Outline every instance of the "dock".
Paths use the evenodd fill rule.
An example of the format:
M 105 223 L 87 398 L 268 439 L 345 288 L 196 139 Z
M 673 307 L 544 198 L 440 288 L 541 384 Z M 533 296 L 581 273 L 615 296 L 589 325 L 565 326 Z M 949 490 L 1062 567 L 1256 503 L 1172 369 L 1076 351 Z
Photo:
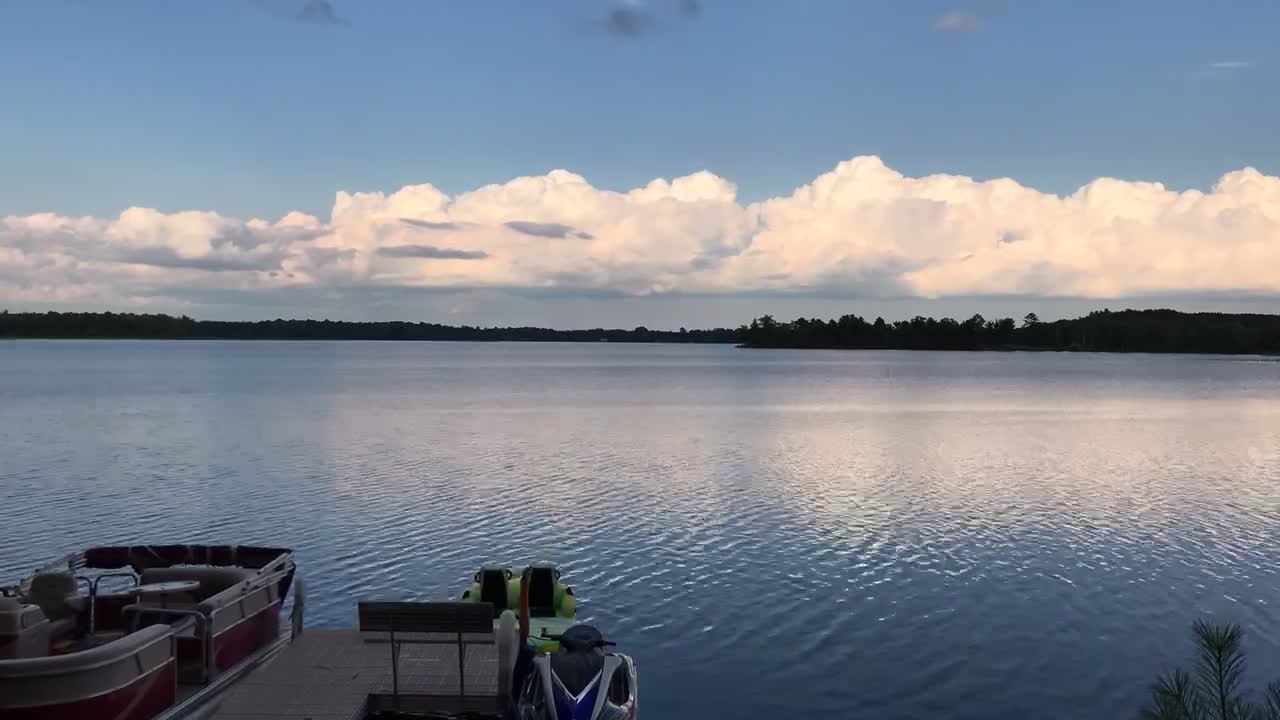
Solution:
M 387 634 L 347 630 L 307 629 L 272 661 L 235 684 L 227 693 L 211 720 L 363 720 L 373 715 L 395 710 L 429 717 L 468 714 L 480 717 L 501 717 L 507 702 L 500 691 L 498 651 L 490 636 L 466 634 L 464 641 L 454 644 L 455 633 L 395 633 L 398 658 L 393 673 L 392 644 Z M 464 662 L 457 661 L 460 646 Z

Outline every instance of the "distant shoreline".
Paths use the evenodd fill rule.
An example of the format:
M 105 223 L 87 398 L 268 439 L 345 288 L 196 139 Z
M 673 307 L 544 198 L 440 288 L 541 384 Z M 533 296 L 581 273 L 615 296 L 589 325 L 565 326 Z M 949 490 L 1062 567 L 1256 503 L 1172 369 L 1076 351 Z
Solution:
M 460 343 L 499 344 L 503 343 L 526 344 L 642 344 L 743 346 L 733 341 L 716 342 L 704 341 L 636 340 L 521 339 L 423 339 L 401 338 L 318 338 L 296 337 L 202 337 L 194 336 L 172 337 L 94 335 L 90 336 L 0 336 L 0 342 L 41 341 L 99 341 L 108 342 L 131 341 L 194 342 L 331 342 L 335 343 L 358 342 L 389 343 Z
M 765 315 L 735 329 L 652 330 L 647 328 L 559 330 L 533 327 L 492 327 L 452 326 L 421 322 L 356 322 L 320 320 L 205 321 L 159 314 L 108 313 L 0 313 L 0 339 L 81 340 L 187 340 L 496 342 L 717 344 L 749 349 L 797 349 L 1022 352 L 1087 352 L 1280 356 L 1280 315 L 1205 313 L 1186 313 L 1170 310 L 1102 311 L 1078 318 L 1043 322 L 1030 313 L 1019 324 L 1012 319 L 987 320 L 978 314 L 964 321 L 920 317 L 889 323 L 878 317 L 872 322 L 852 314 L 828 321 L 800 318 L 785 323 Z
M 700 342 L 657 340 L 620 340 L 611 343 L 623 345 L 698 345 L 731 346 L 737 349 L 769 351 L 774 350 L 815 350 L 883 352 L 981 353 L 1004 354 L 1026 353 L 1031 354 L 1094 354 L 1205 355 L 1255 357 L 1280 362 L 1280 352 L 1268 353 L 1260 352 L 1122 350 L 1108 350 L 1059 347 L 994 347 L 972 348 L 822 347 L 799 348 L 793 347 L 760 347 L 734 342 Z M 93 336 L 89 337 L 0 337 L 0 341 L 73 342 L 214 342 L 242 343 L 261 342 L 304 343 L 349 343 L 353 342 L 449 344 L 453 343 L 496 344 L 554 344 L 559 345 L 582 344 L 589 345 L 608 344 L 612 341 L 566 340 L 442 340 L 262 337 L 244 338 L 206 337 L 128 337 Z
M 829 321 L 802 318 L 782 323 L 769 316 L 760 317 L 740 329 L 741 346 L 751 348 L 932 350 L 936 351 L 1037 351 L 1179 354 L 1280 355 L 1280 315 L 1207 313 L 1184 313 L 1172 310 L 1129 310 L 1114 312 L 1102 309 L 1080 318 L 1041 322 L 1034 313 L 1027 314 L 1020 325 L 1011 318 L 988 320 L 978 314 L 964 321 L 920 317 L 889 323 L 878 317 L 873 323 L 853 314 Z
M 741 340 L 736 329 L 653 330 L 640 326 L 630 330 L 601 328 L 565 330 L 530 327 L 493 327 L 453 326 L 421 322 L 356 322 L 321 320 L 205 321 L 159 314 L 108 313 L 18 313 L 0 312 L 0 338 L 24 339 L 199 340 L 279 340 L 441 341 L 498 342 L 585 342 L 734 344 Z

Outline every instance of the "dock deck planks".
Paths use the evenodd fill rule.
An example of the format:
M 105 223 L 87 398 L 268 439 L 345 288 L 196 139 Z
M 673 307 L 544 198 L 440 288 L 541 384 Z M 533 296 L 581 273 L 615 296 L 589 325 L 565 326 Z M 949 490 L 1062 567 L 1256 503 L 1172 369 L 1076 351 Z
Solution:
M 212 720 L 363 720 L 371 711 L 393 709 L 391 653 L 386 634 L 341 630 L 310 630 L 298 637 L 281 655 L 234 685 L 225 696 Z M 459 695 L 457 645 L 449 641 L 457 636 L 429 636 L 442 642 L 421 643 L 412 641 L 424 637 L 398 633 L 396 638 L 401 644 L 398 665 L 400 710 L 418 713 L 452 713 L 467 712 L 499 715 L 504 705 L 498 691 L 498 658 L 495 644 L 465 644 L 465 697 Z

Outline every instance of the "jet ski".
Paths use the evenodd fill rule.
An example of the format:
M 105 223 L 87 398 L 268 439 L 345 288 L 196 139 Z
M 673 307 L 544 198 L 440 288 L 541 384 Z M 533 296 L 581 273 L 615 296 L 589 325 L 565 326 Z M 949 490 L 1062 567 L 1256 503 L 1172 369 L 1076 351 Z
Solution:
M 559 647 L 556 652 L 536 654 L 520 686 L 516 709 L 517 720 L 635 720 L 638 716 L 635 661 L 630 656 L 606 650 L 612 646 L 594 626 L 579 624 L 571 627 L 558 637 Z

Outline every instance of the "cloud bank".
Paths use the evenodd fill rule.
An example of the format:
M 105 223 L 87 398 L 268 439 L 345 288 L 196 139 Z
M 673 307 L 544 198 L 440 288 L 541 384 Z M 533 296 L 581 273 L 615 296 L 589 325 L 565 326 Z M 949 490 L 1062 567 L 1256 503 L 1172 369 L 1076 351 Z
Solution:
M 291 211 L 277 220 L 239 219 L 204 211 L 165 213 L 138 206 L 106 218 L 42 214 L 0 217 L 0 302 L 11 306 L 51 304 L 179 306 L 209 298 L 277 293 L 341 295 L 356 288 L 396 293 L 470 289 L 501 289 L 586 297 L 761 293 L 890 298 L 1006 295 L 1097 298 L 1205 292 L 1280 296 L 1280 179 L 1248 168 L 1224 174 L 1209 191 L 1174 191 L 1158 183 L 1098 178 L 1066 196 L 1044 193 L 1005 178 L 983 181 L 955 175 L 904 176 L 873 156 L 851 158 L 787 195 L 752 203 L 738 202 L 734 183 L 705 171 L 620 192 L 596 188 L 581 176 L 561 169 L 449 196 L 430 184 L 406 186 L 393 193 L 337 192 L 328 219 Z

